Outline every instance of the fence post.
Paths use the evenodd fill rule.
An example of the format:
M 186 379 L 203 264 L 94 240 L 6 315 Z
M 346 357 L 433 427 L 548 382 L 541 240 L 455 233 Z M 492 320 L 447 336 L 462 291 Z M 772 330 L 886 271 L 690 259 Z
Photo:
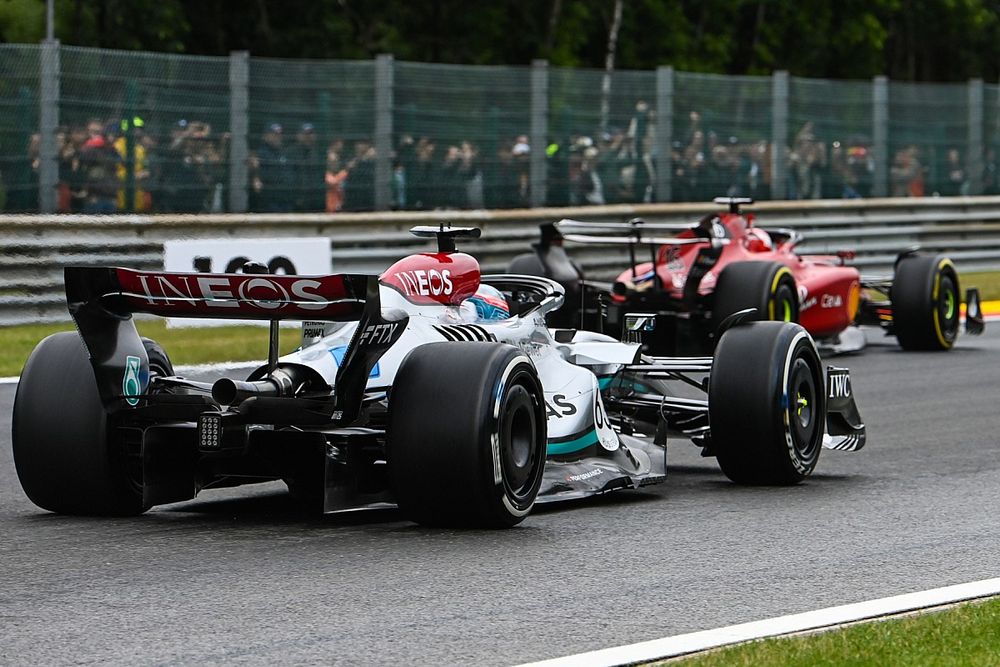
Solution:
M 885 197 L 889 196 L 888 177 L 888 141 L 889 99 L 888 80 L 886 76 L 880 75 L 873 78 L 872 98 L 873 102 L 872 119 L 872 134 L 873 140 L 872 149 L 874 166 L 872 197 Z
M 393 127 L 393 69 L 393 56 L 389 54 L 378 54 L 375 60 L 375 121 L 374 125 L 375 171 L 374 206 L 376 210 L 388 210 L 391 206 L 391 194 L 390 183 L 392 175 L 391 171 Z
M 983 79 L 973 78 L 968 81 L 968 139 L 966 157 L 966 172 L 969 184 L 969 195 L 982 195 L 983 187 L 983 160 L 984 154 L 983 131 L 983 111 L 984 89 Z
M 249 82 L 249 53 L 245 51 L 234 51 L 230 53 L 229 64 L 230 108 L 229 180 L 229 212 L 242 213 L 248 211 L 248 164 L 249 150 L 248 146 L 249 116 L 248 88 Z
M 655 202 L 669 202 L 672 198 L 672 181 L 673 167 L 672 163 L 674 72 L 673 66 L 659 66 L 656 70 L 656 128 L 655 141 L 656 159 L 655 163 L 656 167 Z
M 39 154 L 39 175 L 38 208 L 40 213 L 55 213 L 57 206 L 58 162 L 58 147 L 56 143 L 56 132 L 59 121 L 60 73 L 60 61 L 59 40 L 43 40 L 40 53 Z
M 779 70 L 772 73 L 772 126 L 771 149 L 771 199 L 776 200 L 786 199 L 787 195 L 787 169 L 786 161 L 788 134 L 788 115 L 789 75 L 787 71 Z
M 125 157 L 124 210 L 119 212 L 135 213 L 137 207 L 136 184 L 136 145 L 134 127 L 137 114 L 138 90 L 138 84 L 136 80 L 130 79 L 125 82 L 125 100 L 121 127 L 125 141 Z
M 543 59 L 534 59 L 531 66 L 530 123 L 530 206 L 535 207 L 544 206 L 547 198 L 547 175 L 546 162 L 548 138 L 547 124 L 548 116 L 548 62 Z

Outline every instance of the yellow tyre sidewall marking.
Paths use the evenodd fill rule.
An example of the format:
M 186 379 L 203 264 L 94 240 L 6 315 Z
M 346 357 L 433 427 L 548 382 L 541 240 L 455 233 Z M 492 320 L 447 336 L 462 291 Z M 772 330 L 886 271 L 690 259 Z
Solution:
M 781 267 L 776 273 L 772 281 L 770 297 L 768 304 L 768 319 L 773 321 L 775 319 L 775 298 L 777 289 L 781 278 L 785 275 L 792 276 L 791 271 L 786 267 Z
M 952 347 L 953 342 L 946 339 L 943 333 L 940 318 L 940 310 L 937 306 L 940 290 L 941 275 L 944 269 L 949 267 L 954 271 L 955 269 L 953 263 L 948 258 L 940 260 L 936 268 L 932 293 L 932 302 L 934 303 L 933 316 L 933 322 L 938 340 L 942 347 L 946 349 Z

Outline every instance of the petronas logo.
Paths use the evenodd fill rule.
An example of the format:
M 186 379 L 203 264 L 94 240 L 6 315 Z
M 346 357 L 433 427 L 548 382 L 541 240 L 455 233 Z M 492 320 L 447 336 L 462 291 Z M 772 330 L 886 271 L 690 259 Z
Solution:
M 133 356 L 127 356 L 124 374 L 122 384 L 122 392 L 127 403 L 132 406 L 136 406 L 139 401 L 138 397 L 141 393 L 140 371 L 141 361 L 139 357 Z

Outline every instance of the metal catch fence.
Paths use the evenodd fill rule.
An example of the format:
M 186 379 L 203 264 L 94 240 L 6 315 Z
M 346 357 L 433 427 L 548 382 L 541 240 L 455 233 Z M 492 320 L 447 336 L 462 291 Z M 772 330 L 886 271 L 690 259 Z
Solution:
M 962 84 L 919 84 L 886 81 L 835 81 L 794 77 L 779 71 L 770 76 L 730 76 L 676 71 L 669 66 L 650 71 L 614 71 L 605 95 L 604 71 L 551 67 L 543 60 L 521 67 L 464 66 L 400 62 L 387 55 L 364 61 L 312 61 L 257 58 L 240 51 L 223 58 L 65 47 L 48 41 L 40 45 L 0 44 L 0 212 L 261 213 L 506 208 L 704 201 L 725 194 L 777 200 L 858 197 L 1000 194 L 996 154 L 1000 138 L 1000 87 L 976 79 Z

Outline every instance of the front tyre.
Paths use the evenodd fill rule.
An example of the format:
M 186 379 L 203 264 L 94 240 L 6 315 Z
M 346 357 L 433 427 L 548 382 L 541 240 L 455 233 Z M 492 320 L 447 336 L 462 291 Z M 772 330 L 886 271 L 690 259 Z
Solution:
M 716 349 L 709 387 L 709 414 L 712 447 L 723 473 L 736 483 L 755 485 L 789 485 L 798 483 L 810 475 L 816 466 L 822 445 L 826 416 L 826 396 L 823 369 L 813 341 L 800 325 L 776 322 L 756 322 L 731 328 L 723 335 Z
M 408 354 L 396 376 L 389 400 L 386 446 L 390 478 L 400 509 L 415 522 L 428 525 L 504 528 L 519 524 L 532 509 L 541 483 L 546 451 L 546 422 L 542 389 L 533 365 L 523 353 L 510 345 L 473 342 L 423 344 Z
M 906 350 L 944 351 L 952 348 L 958 335 L 960 320 L 960 292 L 957 272 L 951 260 L 942 256 L 911 255 L 903 258 L 897 263 L 890 293 L 893 316 L 893 330 L 901 347 Z
M 135 462 L 122 441 L 113 437 L 99 394 L 93 369 L 81 339 L 77 333 L 55 333 L 41 341 L 29 357 L 21 374 L 14 403 L 12 426 L 13 459 L 20 482 L 29 499 L 39 507 L 56 513 L 86 515 L 135 515 L 144 512 L 141 476 L 137 479 Z

